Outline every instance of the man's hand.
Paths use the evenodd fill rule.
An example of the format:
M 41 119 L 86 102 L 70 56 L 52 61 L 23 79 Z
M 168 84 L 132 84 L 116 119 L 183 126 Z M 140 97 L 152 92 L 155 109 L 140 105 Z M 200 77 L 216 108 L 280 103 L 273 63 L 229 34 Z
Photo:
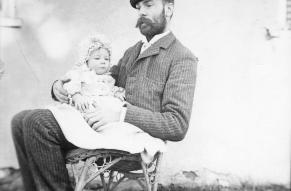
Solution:
M 53 94 L 55 95 L 56 99 L 60 101 L 62 103 L 68 103 L 69 101 L 68 95 L 67 91 L 63 88 L 64 83 L 66 83 L 70 81 L 70 79 L 68 78 L 62 78 L 64 79 L 57 80 L 53 85 Z
M 83 112 L 85 112 L 90 108 L 93 103 L 94 102 L 90 99 L 77 93 L 78 94 L 76 94 L 72 97 L 75 107 L 79 110 Z
M 90 126 L 96 131 L 98 131 L 100 127 L 107 124 L 111 122 L 116 122 L 120 120 L 121 111 L 121 107 L 120 110 L 113 109 L 115 110 L 113 110 L 108 108 L 104 109 L 98 108 L 98 106 L 95 106 L 95 110 L 88 112 L 84 115 L 84 118 L 89 125 Z

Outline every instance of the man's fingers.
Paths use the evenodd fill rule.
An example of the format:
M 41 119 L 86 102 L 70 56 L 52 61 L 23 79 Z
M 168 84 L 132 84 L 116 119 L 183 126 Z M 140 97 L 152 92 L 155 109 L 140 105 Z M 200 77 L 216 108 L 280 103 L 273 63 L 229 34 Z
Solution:
M 83 104 L 79 103 L 78 106 L 78 110 L 81 110 L 79 111 L 84 112 L 83 108 Z
M 100 127 L 106 124 L 105 121 L 101 121 L 103 120 L 99 121 L 93 124 L 92 129 L 95 129 L 93 130 L 98 131 Z
M 67 102 L 66 103 L 70 100 L 69 99 L 68 97 L 61 94 L 55 94 L 55 95 L 59 101 L 63 102 Z
M 89 109 L 89 102 L 86 102 L 85 107 L 87 109 Z
M 83 104 L 78 104 L 78 111 L 79 109 L 82 113 L 83 112 L 82 105 Z
M 95 123 L 101 121 L 102 117 L 98 115 L 98 117 L 96 114 L 96 116 L 89 118 L 86 120 L 89 125 L 90 126 L 91 126 Z
M 58 81 L 54 83 L 53 88 L 53 92 L 56 97 L 59 101 L 68 103 L 69 99 L 68 100 L 68 95 L 67 91 L 63 88 L 63 84 L 59 79 Z
M 82 105 L 81 103 L 81 109 L 83 113 L 86 109 L 84 102 Z
M 80 106 L 81 105 L 77 104 L 76 105 L 77 110 L 80 110 Z
M 87 101 L 86 103 L 85 101 L 82 106 L 83 110 L 84 113 L 88 108 L 87 104 L 88 105 Z
M 92 105 L 93 105 L 95 109 L 100 109 L 100 108 L 96 102 L 93 102 Z
M 60 92 L 58 93 L 66 96 L 68 95 L 68 92 L 63 88 L 63 84 L 59 84 L 54 88 L 58 91 L 56 92 Z
M 65 95 L 63 96 L 68 96 L 68 92 L 64 89 L 63 88 L 59 88 L 58 90 L 60 94 Z

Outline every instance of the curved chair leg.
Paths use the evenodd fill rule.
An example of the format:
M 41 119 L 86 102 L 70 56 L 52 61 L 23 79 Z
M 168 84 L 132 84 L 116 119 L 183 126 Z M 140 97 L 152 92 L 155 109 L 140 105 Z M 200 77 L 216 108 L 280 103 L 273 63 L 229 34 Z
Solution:
M 147 191 L 151 191 L 151 184 L 149 174 L 148 169 L 146 165 L 142 160 L 141 163 L 141 164 L 143 171 L 145 179 Z
M 83 191 L 84 188 L 86 184 L 86 176 L 88 172 L 90 166 L 96 161 L 96 157 L 91 157 L 87 159 L 83 167 L 79 180 L 77 180 L 75 189 L 73 190 L 78 191 Z
M 114 176 L 114 172 L 112 169 L 109 173 L 109 176 L 107 186 L 107 190 L 110 191 L 111 189 L 110 190 L 113 180 Z
M 153 172 L 149 172 L 149 170 L 146 165 L 142 160 L 141 163 L 141 164 L 143 171 L 145 179 L 146 187 L 148 191 L 157 191 L 159 179 L 160 178 L 161 162 L 163 154 L 159 152 L 156 161 L 155 168 Z
M 102 182 L 103 188 L 104 191 L 108 191 L 109 189 L 106 182 L 104 177 L 104 173 L 101 173 L 100 176 Z
M 75 185 L 79 180 L 79 179 L 76 168 L 75 164 L 71 164 L 71 168 L 72 172 L 75 182 Z
M 160 180 L 161 164 L 161 162 L 163 157 L 163 153 L 159 153 L 158 157 L 157 158 L 156 165 L 155 174 L 153 186 L 153 190 L 151 191 L 157 191 L 158 187 L 158 183 Z

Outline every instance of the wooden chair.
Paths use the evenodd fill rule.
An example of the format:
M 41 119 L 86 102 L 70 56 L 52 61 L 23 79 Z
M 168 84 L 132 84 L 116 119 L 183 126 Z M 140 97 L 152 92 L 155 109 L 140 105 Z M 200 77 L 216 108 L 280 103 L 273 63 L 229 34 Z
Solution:
M 160 169 L 162 157 L 162 153 L 158 153 L 154 156 L 154 160 L 149 164 L 145 164 L 142 160 L 140 154 L 131 154 L 128 152 L 117 150 L 98 149 L 94 150 L 79 149 L 75 149 L 67 153 L 66 158 L 66 163 L 71 165 L 74 177 L 75 183 L 75 191 L 83 191 L 86 185 L 93 180 L 99 176 L 101 180 L 104 191 L 111 191 L 115 189 L 122 181 L 130 179 L 136 180 L 143 189 L 149 191 L 157 191 L 158 181 L 159 181 Z M 76 168 L 76 164 L 80 162 L 80 161 L 84 161 L 80 175 L 78 175 Z M 107 177 L 104 175 L 107 174 Z

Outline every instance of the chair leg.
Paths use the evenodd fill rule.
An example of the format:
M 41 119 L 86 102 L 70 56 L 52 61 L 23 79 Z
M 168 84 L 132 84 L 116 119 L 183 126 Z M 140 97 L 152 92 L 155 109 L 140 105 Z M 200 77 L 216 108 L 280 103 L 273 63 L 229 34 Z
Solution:
M 112 169 L 109 173 L 109 177 L 107 187 L 108 187 L 108 191 L 110 191 L 110 188 L 113 181 L 114 176 L 114 172 Z
M 162 159 L 163 155 L 163 153 L 159 153 L 157 158 L 156 165 L 155 174 L 153 186 L 153 190 L 151 191 L 157 191 L 158 187 L 158 183 L 160 180 L 161 164 Z
M 84 188 L 86 184 L 86 176 L 88 172 L 90 166 L 96 161 L 96 157 L 91 157 L 87 159 L 84 165 L 79 179 L 77 183 L 76 181 L 76 184 L 75 191 L 83 191 Z
M 157 159 L 156 160 L 155 167 L 154 171 L 150 172 L 146 165 L 143 161 L 141 161 L 141 165 L 143 170 L 144 176 L 145 177 L 146 189 L 149 191 L 157 191 L 159 179 L 160 179 L 161 163 L 163 155 L 162 153 L 158 153 Z
M 104 173 L 101 173 L 100 175 L 103 187 L 103 189 L 104 191 L 108 191 L 109 189 L 107 186 L 107 184 L 104 177 Z
M 149 177 L 148 169 L 146 165 L 143 161 L 141 161 L 141 165 L 143 170 L 143 173 L 145 178 L 147 191 L 151 191 L 151 183 Z
M 78 178 L 76 167 L 75 164 L 71 164 L 72 173 L 75 181 L 75 183 L 76 185 L 79 180 L 79 176 Z

